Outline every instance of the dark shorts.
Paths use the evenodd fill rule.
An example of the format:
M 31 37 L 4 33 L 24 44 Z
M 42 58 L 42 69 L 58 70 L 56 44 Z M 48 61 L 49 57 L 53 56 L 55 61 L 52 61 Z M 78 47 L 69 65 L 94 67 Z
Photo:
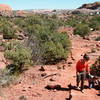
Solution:
M 84 70 L 83 72 L 79 72 L 79 74 L 77 76 L 77 82 L 84 81 L 86 78 L 86 72 Z

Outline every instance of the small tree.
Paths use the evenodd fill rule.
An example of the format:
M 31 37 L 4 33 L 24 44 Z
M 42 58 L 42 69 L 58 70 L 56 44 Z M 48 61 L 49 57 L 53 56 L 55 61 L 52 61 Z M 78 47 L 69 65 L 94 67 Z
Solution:
M 12 60 L 14 65 L 15 65 L 16 69 L 16 71 L 20 71 L 25 67 L 23 66 L 31 64 L 32 59 L 31 61 L 32 57 L 31 56 L 31 51 L 27 48 L 23 46 L 17 45 L 18 46 L 14 46 L 12 50 L 6 50 L 5 55 L 5 56 L 7 59 L 11 59 Z
M 68 35 L 56 33 L 52 33 L 50 37 L 49 35 L 49 40 L 44 42 L 44 43 L 41 44 L 44 52 L 43 53 L 43 57 L 42 55 L 44 62 L 48 64 L 49 63 L 56 63 L 62 60 L 67 58 L 69 51 L 70 51 L 71 43 L 67 36 Z

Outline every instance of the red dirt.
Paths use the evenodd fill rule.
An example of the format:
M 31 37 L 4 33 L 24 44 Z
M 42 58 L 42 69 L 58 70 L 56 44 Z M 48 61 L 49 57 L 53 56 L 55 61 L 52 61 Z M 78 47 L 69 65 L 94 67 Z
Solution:
M 83 56 L 80 56 L 87 52 L 91 52 L 92 47 L 93 48 L 97 48 L 96 45 L 97 43 L 99 46 L 99 42 L 92 41 L 87 40 L 83 40 L 83 39 L 79 37 L 73 36 L 72 38 L 71 36 L 72 46 L 72 51 L 71 58 L 69 55 L 69 59 L 67 61 L 60 63 L 56 65 L 49 65 L 43 66 L 45 69 L 45 71 L 39 71 L 39 70 L 41 66 L 38 66 L 32 67 L 27 71 L 22 74 L 20 78 L 20 79 L 17 80 L 17 82 L 9 86 L 10 87 L 0 89 L 0 100 L 19 100 L 20 97 L 23 96 L 27 98 L 27 100 L 67 100 L 67 98 L 69 98 L 68 84 L 69 86 L 70 82 L 72 86 L 76 86 L 75 67 L 76 62 Z M 71 92 L 72 98 L 71 100 L 100 100 L 100 96 L 97 96 L 98 92 L 99 93 L 97 90 L 93 89 L 90 89 L 86 88 L 88 89 L 84 89 L 85 93 L 81 93 L 80 91 L 74 89 L 73 88 Z M 45 89 L 45 86 L 50 85 L 58 85 L 56 84 L 61 85 L 62 89 L 60 90 L 49 90 Z M 100 50 L 99 50 L 94 53 L 89 53 L 89 56 L 91 57 L 90 66 L 95 60 L 97 56 L 100 55 Z M 42 74 L 45 73 L 48 75 L 55 74 L 56 72 L 56 75 L 45 78 L 44 78 L 40 75 Z M 51 77 L 54 81 L 50 81 Z M 85 81 L 85 85 L 88 85 L 87 81 L 86 83 Z M 72 60 L 73 57 L 76 60 Z M 65 66 L 65 69 L 63 69 L 63 66 Z M 70 62 L 73 64 L 68 64 Z M 100 49 L 99 47 L 98 49 Z

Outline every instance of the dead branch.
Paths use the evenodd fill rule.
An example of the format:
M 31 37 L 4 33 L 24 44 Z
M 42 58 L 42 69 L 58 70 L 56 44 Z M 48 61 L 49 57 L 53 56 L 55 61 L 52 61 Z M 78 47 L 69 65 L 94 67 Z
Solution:
M 58 73 L 54 73 L 56 74 L 51 74 L 44 77 L 44 79 L 50 77 L 57 75 L 61 75 Z

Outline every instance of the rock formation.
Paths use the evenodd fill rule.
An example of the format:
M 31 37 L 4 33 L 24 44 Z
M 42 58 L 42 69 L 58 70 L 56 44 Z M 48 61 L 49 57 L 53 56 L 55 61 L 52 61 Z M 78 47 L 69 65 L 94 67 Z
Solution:
M 0 4 L 0 11 L 12 11 L 12 8 L 9 6 L 5 4 Z
M 83 8 L 87 9 L 96 10 L 100 10 L 100 2 L 96 2 L 94 3 L 84 4 L 80 7 L 79 8 L 79 9 L 83 9 Z
M 12 12 L 12 8 L 9 6 L 5 4 L 0 4 L 0 16 L 11 16 Z

